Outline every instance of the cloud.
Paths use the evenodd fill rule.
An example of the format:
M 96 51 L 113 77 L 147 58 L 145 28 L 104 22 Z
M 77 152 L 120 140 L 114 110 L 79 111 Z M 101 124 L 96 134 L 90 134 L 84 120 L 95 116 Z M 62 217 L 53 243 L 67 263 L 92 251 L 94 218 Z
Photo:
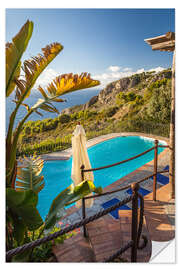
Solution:
M 122 70 L 124 71 L 132 71 L 132 68 L 129 68 L 127 67 Z
M 138 73 L 139 74 L 145 72 L 145 69 L 143 68 L 139 69 L 134 73 Z
M 148 70 L 151 71 L 155 71 L 157 73 L 163 71 L 165 68 L 159 66 L 159 67 Z
M 116 72 L 120 70 L 120 67 L 118 66 L 111 66 L 107 69 L 113 72 Z
M 133 69 L 128 67 L 122 69 L 122 71 L 118 71 L 120 70 L 120 67 L 116 66 L 111 66 L 106 69 L 109 72 L 105 72 L 101 74 L 96 74 L 92 76 L 92 78 L 100 81 L 102 83 L 97 87 L 100 89 L 104 88 L 106 85 L 116 80 L 133 75 L 134 74 L 145 72 L 148 72 L 153 71 L 157 73 L 164 70 L 165 68 L 158 66 L 160 67 L 151 68 L 153 69 L 146 70 L 143 68 L 139 69 L 135 71 L 131 70 Z
M 43 87 L 47 86 L 53 79 L 59 75 L 58 72 L 57 72 L 54 70 L 50 68 L 45 70 L 44 70 L 42 74 L 41 74 L 37 80 L 34 88 L 37 89 L 38 86 L 41 85 Z
M 159 66 L 159 67 L 152 68 L 148 70 L 146 70 L 143 68 L 133 71 L 132 68 L 128 67 L 122 68 L 118 66 L 114 66 L 112 65 L 105 69 L 105 71 L 103 73 L 97 74 L 92 75 L 92 78 L 100 81 L 102 83 L 95 89 L 102 89 L 108 84 L 121 78 L 130 76 L 136 73 L 148 72 L 149 71 L 159 72 L 165 69 L 165 68 Z M 47 69 L 41 74 L 36 83 L 34 89 L 38 89 L 37 88 L 40 84 L 42 87 L 46 87 L 53 79 L 59 75 L 60 75 L 57 71 L 51 68 L 50 68 L 48 69 Z

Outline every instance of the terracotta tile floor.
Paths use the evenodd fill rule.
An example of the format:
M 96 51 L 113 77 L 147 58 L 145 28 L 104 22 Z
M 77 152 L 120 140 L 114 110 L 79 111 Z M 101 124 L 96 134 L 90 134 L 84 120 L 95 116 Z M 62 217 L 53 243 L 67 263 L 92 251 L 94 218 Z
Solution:
M 131 239 L 131 211 L 121 210 L 119 211 L 120 219 L 115 221 L 111 216 L 107 215 L 95 221 L 88 224 L 87 228 L 90 242 L 84 238 L 81 231 L 71 238 L 66 240 L 63 244 L 56 246 L 53 250 L 56 257 L 59 262 L 102 262 L 114 253 Z M 152 193 L 145 196 L 145 206 L 143 232 L 148 238 L 148 245 L 142 250 L 138 250 L 137 255 L 137 262 L 148 262 L 150 258 L 152 246 L 151 245 L 151 240 L 156 241 L 168 241 L 174 238 L 175 235 L 174 228 L 170 223 L 164 207 L 168 203 L 169 199 L 168 197 L 169 185 L 166 185 L 157 190 L 157 202 L 152 202 Z M 130 262 L 130 254 L 131 248 L 122 255 L 122 258 Z
M 152 201 L 152 193 L 144 197 L 145 201 L 144 202 L 144 209 L 145 209 L 144 213 L 146 217 L 147 225 L 148 230 L 152 241 L 167 241 L 171 240 L 175 237 L 175 233 L 174 226 L 171 224 L 167 214 L 166 215 L 165 206 L 168 204 L 169 200 L 169 184 L 164 186 L 157 190 L 157 201 L 155 202 Z
M 89 243 L 88 239 L 86 239 L 84 238 L 82 232 L 78 233 L 72 237 L 64 241 L 64 243 L 62 244 L 57 245 L 53 247 L 53 251 L 56 257 L 58 262 L 94 262 L 95 260 L 94 252 L 93 251 Z
M 95 255 L 95 260 L 98 262 L 102 262 L 117 251 L 129 241 L 131 240 L 131 211 L 120 210 L 120 220 L 114 220 L 108 215 L 87 225 L 90 242 L 94 251 Z M 142 250 L 138 250 L 137 257 L 137 262 L 148 262 L 150 258 L 151 254 L 151 242 L 149 238 L 147 247 Z M 131 249 L 128 249 L 124 254 L 123 252 L 122 258 L 130 262 L 130 255 Z M 144 219 L 143 232 L 148 238 L 148 232 L 146 228 L 145 221 Z M 98 230 L 99 227 L 103 228 L 104 233 Z M 122 211 L 122 216 L 121 214 Z

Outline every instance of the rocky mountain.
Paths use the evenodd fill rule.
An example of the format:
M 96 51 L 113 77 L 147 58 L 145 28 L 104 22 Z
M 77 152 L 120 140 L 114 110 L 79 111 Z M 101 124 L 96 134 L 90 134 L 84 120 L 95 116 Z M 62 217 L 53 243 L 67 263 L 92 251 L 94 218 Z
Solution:
M 64 109 L 61 114 L 69 114 L 82 110 L 92 109 L 96 109 L 98 110 L 104 107 L 111 106 L 115 105 L 117 95 L 121 92 L 127 93 L 133 91 L 142 95 L 144 94 L 145 89 L 147 89 L 153 82 L 160 81 L 164 79 L 170 79 L 171 77 L 171 70 L 169 69 L 158 73 L 152 72 L 144 72 L 139 74 L 135 74 L 129 77 L 126 77 L 113 82 L 108 84 L 105 88 L 101 90 L 98 96 L 95 96 L 91 98 L 88 102 L 83 105 L 79 105 Z
M 18 144 L 18 151 L 23 154 L 23 151 L 30 151 L 32 152 L 41 149 L 49 149 L 50 145 L 54 145 L 53 151 L 57 150 L 56 147 L 60 150 L 67 148 L 71 145 L 71 135 L 78 122 L 81 122 L 85 129 L 86 133 L 88 139 L 102 135 L 115 132 L 141 132 L 151 134 L 155 134 L 167 137 L 169 136 L 170 108 L 171 100 L 171 70 L 169 69 L 158 73 L 150 72 L 144 72 L 140 74 L 135 74 L 129 77 L 120 79 L 109 84 L 99 92 L 99 95 L 92 97 L 86 104 L 78 105 L 65 109 L 57 118 L 51 119 L 46 119 L 39 121 L 30 121 L 26 123 L 20 137 Z M 57 146 L 57 141 L 61 145 Z

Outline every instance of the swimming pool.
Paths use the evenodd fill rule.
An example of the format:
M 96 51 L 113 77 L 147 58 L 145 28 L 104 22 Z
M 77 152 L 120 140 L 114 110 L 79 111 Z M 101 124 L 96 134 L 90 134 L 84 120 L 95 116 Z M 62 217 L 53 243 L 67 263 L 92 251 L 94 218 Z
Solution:
M 154 140 L 150 138 L 146 138 L 141 136 L 129 136 L 125 137 L 117 137 L 97 144 L 93 146 L 88 149 L 88 153 L 92 167 L 92 168 L 99 167 L 107 165 L 127 159 L 145 151 L 150 148 L 154 146 Z M 42 217 L 45 218 L 46 215 L 53 200 L 58 194 L 72 183 L 71 176 L 72 156 L 69 160 L 57 161 L 44 161 L 44 167 L 42 173 L 44 176 L 45 182 L 45 186 L 43 190 L 39 193 L 38 209 Z M 134 160 L 128 162 L 121 165 L 102 170 L 96 171 L 94 173 L 94 182 L 96 186 L 100 186 L 103 188 L 109 185 L 124 176 L 130 173 L 150 161 L 154 159 L 154 152 L 153 150 L 148 153 Z M 164 150 L 163 148 L 158 148 L 158 154 Z M 164 145 L 167 143 L 159 140 L 159 144 Z

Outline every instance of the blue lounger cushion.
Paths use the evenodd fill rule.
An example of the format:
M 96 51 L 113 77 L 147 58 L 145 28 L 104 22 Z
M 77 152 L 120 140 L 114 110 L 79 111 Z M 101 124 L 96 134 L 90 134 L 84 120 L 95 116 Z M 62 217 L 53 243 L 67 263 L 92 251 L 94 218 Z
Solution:
M 169 183 L 169 177 L 165 176 L 161 174 L 157 174 L 157 182 L 163 185 L 165 185 Z M 153 177 L 150 178 L 153 180 Z
M 165 185 L 169 183 L 169 177 L 165 176 L 161 174 L 157 174 L 157 182 L 163 185 Z M 166 165 L 163 170 L 169 170 L 169 165 Z M 150 179 L 153 179 L 153 177 L 150 177 Z
M 119 219 L 119 216 L 118 211 L 121 210 L 130 210 L 130 208 L 126 205 L 122 205 L 124 206 L 121 206 L 113 211 L 112 211 L 109 213 L 113 218 L 118 219 Z M 118 203 L 119 202 L 121 201 L 116 198 L 114 198 L 106 202 L 101 205 L 104 209 L 106 209 Z
M 140 187 L 138 192 L 144 197 L 146 195 L 152 192 L 150 191 Z M 126 192 L 130 195 L 132 195 L 132 190 L 130 187 Z M 138 197 L 138 208 L 140 205 L 140 200 Z
M 145 196 L 149 194 L 150 193 L 152 192 L 150 191 L 140 187 L 138 192 L 143 196 Z M 132 190 L 130 187 L 126 192 L 131 195 L 132 195 Z
M 168 165 L 163 169 L 165 170 L 169 170 L 169 165 Z

